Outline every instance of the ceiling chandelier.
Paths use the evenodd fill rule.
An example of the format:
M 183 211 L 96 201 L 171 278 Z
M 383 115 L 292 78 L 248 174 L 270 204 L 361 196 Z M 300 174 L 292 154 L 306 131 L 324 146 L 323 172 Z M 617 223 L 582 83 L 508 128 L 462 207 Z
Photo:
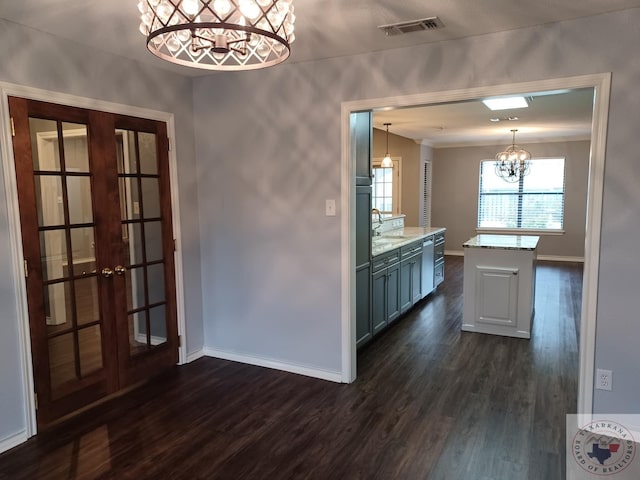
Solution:
M 382 161 L 381 163 L 381 167 L 384 168 L 392 168 L 393 164 L 392 159 L 389 153 L 389 127 L 392 123 L 383 123 L 386 128 L 386 151 L 385 156 Z
M 508 147 L 503 151 L 495 155 L 495 173 L 505 181 L 514 183 L 529 173 L 531 156 L 529 152 L 521 148 L 515 144 L 515 134 L 518 130 L 513 128 L 511 131 L 513 135 L 512 141 L 512 145 Z
M 281 63 L 289 57 L 291 44 L 295 40 L 294 27 L 295 18 L 292 0 L 140 0 L 138 6 L 141 16 L 140 32 L 147 38 L 147 47 L 150 52 L 165 60 L 180 65 L 212 70 L 247 70 L 263 68 Z

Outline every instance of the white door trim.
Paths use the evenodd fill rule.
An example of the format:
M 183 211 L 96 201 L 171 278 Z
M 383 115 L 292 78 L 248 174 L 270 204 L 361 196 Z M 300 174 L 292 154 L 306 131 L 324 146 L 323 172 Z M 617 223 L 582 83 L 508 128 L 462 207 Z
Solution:
M 0 153 L 4 175 L 11 252 L 12 258 L 11 272 L 16 281 L 16 313 L 19 323 L 19 347 L 21 358 L 21 368 L 23 379 L 27 429 L 26 436 L 31 437 L 37 433 L 33 375 L 26 288 L 25 282 L 19 281 L 24 276 L 20 217 L 19 212 L 10 118 L 8 103 L 8 97 L 13 96 L 88 109 L 143 118 L 165 122 L 171 146 L 169 157 L 173 234 L 176 241 L 175 264 L 176 298 L 178 333 L 183 339 L 179 348 L 179 364 L 187 363 L 183 271 L 183 252 L 181 246 L 180 216 L 174 115 L 170 113 L 39 89 L 0 81 Z
M 353 382 L 356 377 L 355 315 L 355 214 L 355 160 L 350 158 L 349 127 L 349 113 L 357 111 L 374 110 L 389 107 L 401 107 L 476 99 L 484 97 L 566 89 L 594 87 L 595 93 L 591 139 L 585 246 L 579 364 L 578 412 L 591 414 L 593 405 L 593 387 L 600 242 L 606 140 L 611 77 L 611 73 L 596 74 L 528 82 L 446 91 L 343 102 L 341 106 L 342 141 L 341 198 L 343 209 L 341 228 L 342 328 L 342 382 Z

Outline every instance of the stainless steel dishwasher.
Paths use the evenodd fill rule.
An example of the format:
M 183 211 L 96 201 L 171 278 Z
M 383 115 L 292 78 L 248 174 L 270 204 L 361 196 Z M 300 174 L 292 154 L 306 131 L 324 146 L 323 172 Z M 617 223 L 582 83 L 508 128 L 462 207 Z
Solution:
M 422 296 L 423 298 L 433 291 L 434 287 L 434 236 L 430 236 L 423 239 L 422 260 Z

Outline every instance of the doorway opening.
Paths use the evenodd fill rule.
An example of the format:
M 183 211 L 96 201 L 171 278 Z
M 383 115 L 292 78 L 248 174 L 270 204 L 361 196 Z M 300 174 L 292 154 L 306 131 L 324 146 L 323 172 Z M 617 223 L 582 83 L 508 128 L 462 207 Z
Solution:
M 601 216 L 606 133 L 610 83 L 610 73 L 583 76 L 460 90 L 347 102 L 342 104 L 342 203 L 349 206 L 342 218 L 342 276 L 343 280 L 342 337 L 342 365 L 343 381 L 352 382 L 357 376 L 355 337 L 355 249 L 352 240 L 355 236 L 355 193 L 353 160 L 349 154 L 349 115 L 353 112 L 438 104 L 469 101 L 488 97 L 505 96 L 535 92 L 547 92 L 569 89 L 593 88 L 594 94 L 593 114 L 591 126 L 591 146 L 587 200 L 582 306 L 580 326 L 578 396 L 577 412 L 582 413 L 592 413 L 597 293 L 597 284 L 599 261 Z

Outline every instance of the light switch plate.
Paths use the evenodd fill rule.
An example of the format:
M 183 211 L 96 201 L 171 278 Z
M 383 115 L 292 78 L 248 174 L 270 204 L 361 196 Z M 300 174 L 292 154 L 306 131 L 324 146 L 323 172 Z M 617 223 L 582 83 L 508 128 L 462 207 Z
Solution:
M 325 200 L 325 216 L 336 216 L 336 204 L 334 199 L 329 199 Z

